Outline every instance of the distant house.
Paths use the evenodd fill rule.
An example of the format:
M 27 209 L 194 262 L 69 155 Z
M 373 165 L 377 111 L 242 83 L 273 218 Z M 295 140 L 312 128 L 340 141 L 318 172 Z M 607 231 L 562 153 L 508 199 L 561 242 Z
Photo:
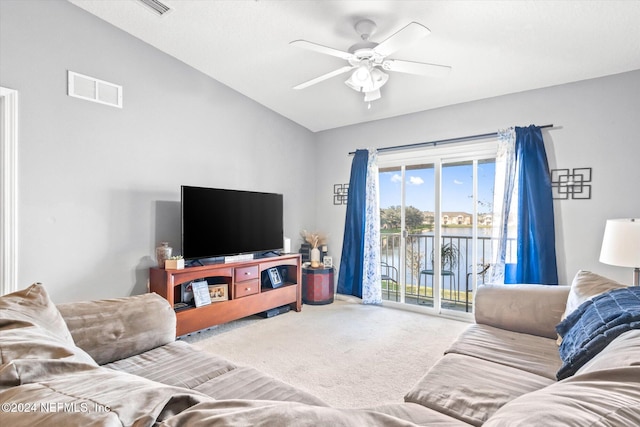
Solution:
M 463 212 L 443 212 L 441 219 L 442 225 L 467 225 L 471 226 L 473 222 L 473 215 Z
M 478 225 L 492 226 L 492 214 L 480 214 L 479 216 Z
M 441 225 L 464 225 L 471 226 L 473 223 L 473 215 L 465 212 L 443 212 L 441 218 Z M 478 221 L 478 225 L 483 226 L 488 226 L 492 225 L 492 214 L 488 213 L 483 214 L 479 214 Z M 424 218 L 424 224 L 433 224 L 435 221 L 435 216 L 434 212 L 426 211 L 423 212 Z

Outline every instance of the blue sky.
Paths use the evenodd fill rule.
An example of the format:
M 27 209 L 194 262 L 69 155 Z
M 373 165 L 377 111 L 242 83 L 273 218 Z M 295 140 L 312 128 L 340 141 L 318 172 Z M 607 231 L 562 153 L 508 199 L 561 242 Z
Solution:
M 459 211 L 472 213 L 473 209 L 472 202 L 472 164 L 462 164 L 460 165 L 444 165 L 442 169 L 442 185 L 443 211 Z M 406 187 L 406 204 L 417 208 L 423 211 L 434 211 L 434 168 L 424 167 L 417 169 L 407 169 L 405 174 L 407 183 Z M 397 171 L 381 172 L 379 176 L 380 194 L 380 207 L 384 208 L 395 205 L 400 205 L 401 177 L 399 167 Z M 493 199 L 493 183 L 495 171 L 495 163 L 478 163 L 478 180 L 479 200 L 486 205 L 479 208 L 481 212 L 490 210 L 486 203 L 491 203 Z

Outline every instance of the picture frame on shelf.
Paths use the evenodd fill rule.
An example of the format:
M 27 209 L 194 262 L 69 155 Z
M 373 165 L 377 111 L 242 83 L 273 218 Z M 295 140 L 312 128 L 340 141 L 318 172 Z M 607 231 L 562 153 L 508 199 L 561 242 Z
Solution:
M 276 288 L 282 285 L 283 283 L 282 279 L 279 272 L 277 268 L 273 267 L 275 268 L 270 268 L 267 270 L 269 278 L 270 283 L 272 288 Z
M 324 256 L 323 258 L 323 262 L 324 268 L 331 268 L 333 267 L 333 263 L 332 258 L 331 256 Z
M 228 294 L 228 285 L 225 283 L 223 284 L 208 285 L 208 289 L 210 297 L 211 302 L 225 301 L 229 299 Z
M 196 307 L 200 307 L 211 304 L 211 300 L 209 292 L 208 284 L 206 280 L 202 280 L 200 281 L 196 281 L 192 282 L 192 287 L 193 295 Z

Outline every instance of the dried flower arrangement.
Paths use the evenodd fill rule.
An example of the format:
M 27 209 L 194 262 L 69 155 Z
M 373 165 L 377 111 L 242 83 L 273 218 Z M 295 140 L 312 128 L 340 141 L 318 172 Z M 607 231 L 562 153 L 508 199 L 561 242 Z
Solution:
M 309 232 L 306 230 L 302 230 L 300 233 L 304 241 L 310 244 L 312 248 L 318 248 L 319 245 L 324 245 L 327 243 L 327 239 L 325 235 L 321 234 L 318 232 Z

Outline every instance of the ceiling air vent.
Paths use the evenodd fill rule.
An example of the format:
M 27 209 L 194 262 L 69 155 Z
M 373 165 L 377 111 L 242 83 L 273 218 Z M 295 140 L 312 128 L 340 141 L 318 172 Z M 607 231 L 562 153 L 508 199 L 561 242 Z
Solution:
M 172 10 L 171 9 L 170 7 L 157 0 L 139 0 L 137 1 L 144 5 L 155 13 L 160 16 L 162 16 Z

